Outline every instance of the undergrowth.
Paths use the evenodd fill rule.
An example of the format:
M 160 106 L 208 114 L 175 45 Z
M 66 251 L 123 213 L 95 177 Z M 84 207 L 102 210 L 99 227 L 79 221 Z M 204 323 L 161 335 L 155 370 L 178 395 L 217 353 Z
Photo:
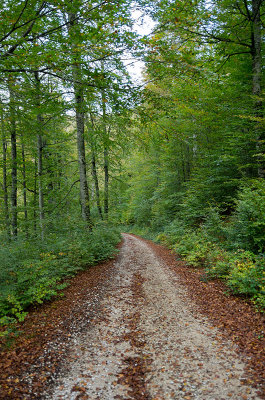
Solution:
M 140 228 L 136 226 L 130 227 L 132 232 L 157 241 L 172 249 L 181 256 L 188 264 L 198 268 L 205 268 L 204 280 L 219 278 L 224 281 L 232 293 L 251 299 L 259 311 L 265 311 L 265 235 L 264 231 L 265 221 L 265 185 L 255 181 L 250 185 L 243 188 L 238 197 L 234 214 L 228 218 L 224 217 L 218 209 L 213 207 L 209 208 L 200 223 L 191 220 L 181 215 L 165 226 L 161 233 L 156 234 L 152 228 Z
M 80 225 L 68 231 L 68 234 L 51 234 L 42 242 L 35 240 L 17 240 L 14 242 L 1 244 L 0 253 L 1 264 L 0 269 L 0 325 L 10 325 L 18 321 L 23 321 L 27 314 L 27 310 L 30 305 L 40 304 L 47 300 L 49 300 L 65 287 L 64 278 L 73 276 L 80 270 L 86 268 L 106 259 L 111 258 L 116 252 L 115 247 L 120 240 L 120 235 L 117 229 L 102 223 L 95 226 L 92 231 L 87 230 L 84 226 Z M 6 334 L 7 330 L 0 334 L 2 335 Z
M 261 253 L 257 254 L 249 250 L 243 249 L 232 249 L 228 242 L 220 239 L 217 242 L 215 235 L 210 235 L 205 225 L 202 225 L 196 229 L 187 227 L 180 221 L 175 221 L 155 238 L 156 240 L 168 246 L 181 256 L 191 266 L 205 268 L 205 278 L 212 279 L 218 278 L 224 280 L 228 287 L 232 293 L 250 298 L 260 312 L 265 310 L 265 254 Z M 219 232 L 221 226 L 219 225 Z

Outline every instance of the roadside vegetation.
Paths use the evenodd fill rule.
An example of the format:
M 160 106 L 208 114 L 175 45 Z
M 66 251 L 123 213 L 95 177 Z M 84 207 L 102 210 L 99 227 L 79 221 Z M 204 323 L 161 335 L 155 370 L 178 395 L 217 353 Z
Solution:
M 43 243 L 36 240 L 20 240 L 2 245 L 0 253 L 1 264 L 0 279 L 0 325 L 8 325 L 25 319 L 29 306 L 35 306 L 49 300 L 60 294 L 60 290 L 68 285 L 67 278 L 71 278 L 79 271 L 94 266 L 98 263 L 111 258 L 117 253 L 116 246 L 121 239 L 118 230 L 104 223 L 99 223 L 89 232 L 84 225 L 80 223 L 79 226 L 66 226 L 61 232 L 50 234 Z
M 204 213 L 200 214 L 201 208 L 192 206 L 184 201 L 181 205 L 187 217 L 183 217 L 183 213 L 176 214 L 175 219 L 159 229 L 156 228 L 156 219 L 154 218 L 150 226 L 133 225 L 125 228 L 129 231 L 164 244 L 183 258 L 187 264 L 196 268 L 204 268 L 205 272 L 202 280 L 220 279 L 224 281 L 231 293 L 250 299 L 259 311 L 265 311 L 265 189 L 265 183 L 261 180 L 252 180 L 247 182 L 239 189 L 233 210 L 228 216 L 223 214 L 221 210 L 214 206 L 205 207 Z

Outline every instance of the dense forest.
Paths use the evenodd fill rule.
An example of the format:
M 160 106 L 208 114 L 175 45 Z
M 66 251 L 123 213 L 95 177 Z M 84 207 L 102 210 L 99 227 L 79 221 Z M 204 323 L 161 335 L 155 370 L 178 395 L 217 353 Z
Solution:
M 2 0 L 0 15 L 0 122 L 1 126 L 0 189 L 0 323 L 5 324 L 24 319 L 29 306 L 51 298 L 65 285 L 64 278 L 87 266 L 113 256 L 122 231 L 131 231 L 164 243 L 195 267 L 205 267 L 205 279 L 222 278 L 232 292 L 251 298 L 259 310 L 265 308 L 265 148 L 263 91 L 264 71 L 264 21 L 265 7 L 262 0 L 220 0 L 215 2 L 203 0 L 117 1 L 55 0 Z M 152 32 L 142 36 L 135 27 L 135 12 L 154 21 Z M 142 78 L 137 82 L 130 76 L 128 64 L 140 61 L 145 65 Z

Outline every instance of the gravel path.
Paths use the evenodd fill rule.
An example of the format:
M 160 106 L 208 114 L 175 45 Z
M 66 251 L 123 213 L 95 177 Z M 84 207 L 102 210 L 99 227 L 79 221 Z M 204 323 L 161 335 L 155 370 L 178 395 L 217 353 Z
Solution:
M 85 333 L 78 335 L 74 338 L 71 352 L 62 367 L 51 393 L 47 394 L 46 399 L 61 400 L 90 399 L 95 400 L 134 399 L 149 400 L 186 399 L 211 400 L 244 399 L 242 400 L 259 399 L 254 389 L 245 385 L 243 360 L 239 358 L 232 343 L 225 342 L 218 330 L 211 325 L 206 318 L 196 315 L 196 309 L 189 299 L 183 287 L 179 284 L 176 276 L 153 252 L 145 242 L 129 234 L 124 234 L 124 243 L 116 264 L 115 275 L 107 282 L 106 295 L 101 304 L 101 311 L 98 319 L 94 320 L 91 329 Z

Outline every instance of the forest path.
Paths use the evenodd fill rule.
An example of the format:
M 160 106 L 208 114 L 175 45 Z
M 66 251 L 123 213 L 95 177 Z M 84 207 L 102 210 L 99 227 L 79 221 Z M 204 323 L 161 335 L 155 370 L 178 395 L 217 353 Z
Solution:
M 179 399 L 221 400 L 234 399 L 259 399 L 254 389 L 243 383 L 244 364 L 236 352 L 233 344 L 224 340 L 220 333 L 207 319 L 196 314 L 194 307 L 184 287 L 179 284 L 177 276 L 156 256 L 150 246 L 144 241 L 132 235 L 124 234 L 124 242 L 115 266 L 115 272 L 107 284 L 105 296 L 101 304 L 101 311 L 98 319 L 92 323 L 92 328 L 76 337 L 69 355 L 63 364 L 59 375 L 53 387 L 53 393 L 47 394 L 47 399 L 61 400 L 88 399 L 96 400 L 133 399 L 149 399 L 156 400 Z

